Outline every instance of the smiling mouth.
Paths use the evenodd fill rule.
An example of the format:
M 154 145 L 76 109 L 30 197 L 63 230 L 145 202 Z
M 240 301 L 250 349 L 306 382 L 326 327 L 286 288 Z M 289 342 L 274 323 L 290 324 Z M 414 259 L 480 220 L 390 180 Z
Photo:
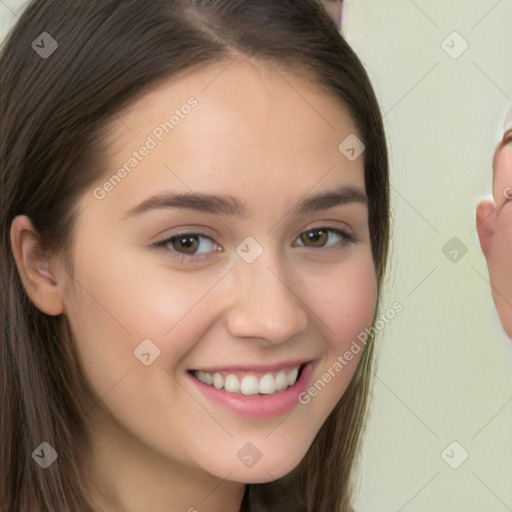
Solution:
M 238 370 L 234 371 L 226 370 L 212 373 L 202 370 L 187 370 L 193 377 L 204 384 L 219 390 L 223 390 L 235 394 L 247 396 L 252 396 L 273 395 L 281 393 L 294 385 L 300 377 L 306 364 L 307 363 L 276 371 L 259 372 Z

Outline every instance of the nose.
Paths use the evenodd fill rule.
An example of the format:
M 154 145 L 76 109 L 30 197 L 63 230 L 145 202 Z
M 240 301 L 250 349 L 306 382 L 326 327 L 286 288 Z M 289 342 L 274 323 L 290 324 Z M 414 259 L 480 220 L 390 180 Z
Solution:
M 308 309 L 300 296 L 301 289 L 295 289 L 290 269 L 269 256 L 270 251 L 265 251 L 255 262 L 249 264 L 241 260 L 237 261 L 233 270 L 233 286 L 228 316 L 228 330 L 232 336 L 242 338 L 256 338 L 263 341 L 267 344 L 280 344 L 306 329 L 308 321 Z

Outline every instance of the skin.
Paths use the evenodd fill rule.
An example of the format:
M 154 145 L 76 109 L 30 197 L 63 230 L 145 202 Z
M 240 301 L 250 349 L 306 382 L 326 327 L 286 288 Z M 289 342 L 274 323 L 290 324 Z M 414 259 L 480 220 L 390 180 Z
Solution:
M 349 162 L 337 147 L 350 134 L 357 134 L 354 123 L 337 101 L 301 76 L 259 63 L 239 60 L 191 71 L 157 86 L 109 124 L 105 173 L 82 196 L 72 252 L 74 276 L 66 272 L 59 254 L 43 259 L 37 256 L 38 237 L 26 216 L 16 217 L 11 232 L 13 251 L 25 288 L 37 307 L 49 315 L 66 315 L 70 322 L 82 366 L 91 391 L 91 403 L 99 402 L 86 417 L 94 442 L 92 451 L 84 456 L 84 478 L 91 490 L 90 497 L 105 512 L 238 511 L 246 483 L 270 482 L 290 472 L 304 456 L 320 428 L 345 391 L 357 367 L 361 352 L 307 405 L 297 405 L 291 414 L 269 419 L 247 419 L 208 401 L 186 374 L 186 369 L 235 364 L 266 364 L 294 360 L 315 360 L 313 383 L 349 348 L 353 339 L 373 322 L 377 291 L 368 227 L 367 203 L 353 202 L 303 215 L 292 210 L 302 197 L 348 185 L 365 193 L 363 156 Z M 218 215 L 186 209 L 164 208 L 125 218 L 127 211 L 152 195 L 166 191 L 191 191 L 235 195 L 247 204 L 247 217 Z M 143 144 L 149 134 L 192 94 L 200 104 L 102 201 L 92 194 Z M 172 257 L 187 250 L 178 244 L 153 249 L 150 245 L 182 232 L 201 231 L 213 240 L 199 238 L 203 260 L 181 263 Z M 301 241 L 300 234 L 322 227 L 343 229 L 358 239 L 347 243 L 333 231 L 316 242 Z M 147 337 L 162 351 L 150 366 L 144 366 L 132 352 Z M 263 247 L 263 253 L 249 265 L 234 250 L 249 235 Z M 260 462 L 248 469 L 235 455 L 249 440 L 263 453 Z
M 492 289 L 492 295 L 503 327 L 508 337 L 512 339 L 512 234 L 512 139 L 509 134 L 510 140 L 506 144 L 506 140 L 496 149 L 493 165 L 493 200 L 485 199 L 480 202 L 477 209 L 477 229 L 481 247 L 487 261 Z

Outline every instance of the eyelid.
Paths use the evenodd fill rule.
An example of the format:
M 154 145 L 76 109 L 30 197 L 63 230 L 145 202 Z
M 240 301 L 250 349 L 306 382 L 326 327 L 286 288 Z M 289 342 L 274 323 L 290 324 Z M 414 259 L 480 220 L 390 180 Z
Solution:
M 351 243 L 356 243 L 360 240 L 353 234 L 349 233 L 346 229 L 325 224 L 304 229 L 293 239 L 299 241 L 302 234 L 318 230 L 333 232 L 342 238 L 341 242 L 333 246 L 323 247 L 309 247 L 305 245 L 295 245 L 292 247 L 301 247 L 307 249 L 311 249 L 322 252 L 334 252 L 343 250 L 345 246 Z M 152 244 L 153 248 L 166 248 L 166 246 L 178 237 L 187 235 L 203 237 L 208 239 L 218 247 L 222 247 L 211 236 L 205 233 L 200 228 L 192 228 L 170 235 L 163 239 Z M 180 262 L 191 263 L 198 260 L 205 261 L 214 257 L 216 252 L 222 252 L 222 250 L 216 250 L 208 254 L 194 254 L 190 255 L 173 250 L 170 250 L 169 253 L 174 253 L 170 257 L 175 260 Z
M 325 225 L 321 225 L 323 226 L 314 227 L 304 230 L 294 239 L 300 239 L 301 235 L 308 232 L 320 230 L 334 233 L 343 238 L 342 243 L 337 244 L 333 246 L 327 247 L 321 247 L 317 248 L 313 247 L 308 247 L 304 245 L 297 245 L 300 247 L 322 250 L 326 251 L 331 250 L 335 250 L 341 246 L 342 247 L 349 243 L 356 243 L 360 240 L 356 236 L 352 234 L 345 229 L 338 227 Z
M 185 235 L 193 236 L 197 236 L 208 239 L 216 245 L 220 246 L 212 236 L 204 232 L 197 228 L 195 229 L 190 229 L 181 231 L 167 236 L 161 240 L 150 245 L 153 247 L 164 247 L 173 240 L 181 236 L 187 236 Z
M 316 221 L 313 225 L 306 228 L 298 232 L 294 239 L 298 238 L 304 233 L 316 230 L 328 230 L 337 231 L 342 233 L 348 237 L 356 238 L 353 230 L 347 223 L 339 221 L 331 220 L 325 220 L 321 221 Z

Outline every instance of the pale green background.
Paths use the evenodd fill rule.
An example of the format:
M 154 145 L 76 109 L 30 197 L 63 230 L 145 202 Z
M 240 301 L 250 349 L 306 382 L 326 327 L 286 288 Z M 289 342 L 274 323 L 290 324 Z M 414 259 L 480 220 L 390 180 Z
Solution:
M 391 150 L 394 222 L 394 245 L 387 303 L 401 302 L 404 309 L 385 330 L 373 402 L 372 417 L 367 430 L 357 505 L 362 512 L 402 511 L 407 512 L 504 512 L 512 510 L 512 345 L 501 331 L 491 299 L 486 264 L 478 246 L 475 229 L 475 208 L 479 198 L 491 191 L 491 163 L 494 149 L 501 137 L 504 117 L 512 102 L 512 1 L 508 0 L 414 0 L 347 0 L 344 33 L 367 67 L 385 114 Z M 468 460 L 457 469 L 450 468 L 439 455 L 454 440 L 469 453 Z M 470 47 L 457 59 L 452 59 L 440 45 L 455 30 L 466 40 Z M 454 236 L 466 245 L 469 252 L 457 263 L 452 263 L 442 252 L 443 245 Z
M 512 0 L 346 0 L 344 33 L 367 68 L 381 103 L 389 135 L 393 192 L 394 238 L 388 289 L 384 310 L 397 300 L 404 308 L 387 327 L 382 341 L 371 416 L 365 439 L 357 504 L 359 512 L 512 512 L 512 345 L 501 331 L 491 298 L 486 265 L 477 243 L 474 218 L 477 200 L 490 192 L 492 152 L 500 139 L 505 112 L 512 104 Z M 451 442 L 457 441 L 470 455 L 458 469 L 451 469 L 440 455 Z M 442 42 L 456 30 L 470 46 L 459 58 L 453 59 L 442 49 Z M 0 0 L 0 26 L 2 38 L 24 2 Z M 469 250 L 457 264 L 449 261 L 441 249 L 450 238 L 457 237 Z

